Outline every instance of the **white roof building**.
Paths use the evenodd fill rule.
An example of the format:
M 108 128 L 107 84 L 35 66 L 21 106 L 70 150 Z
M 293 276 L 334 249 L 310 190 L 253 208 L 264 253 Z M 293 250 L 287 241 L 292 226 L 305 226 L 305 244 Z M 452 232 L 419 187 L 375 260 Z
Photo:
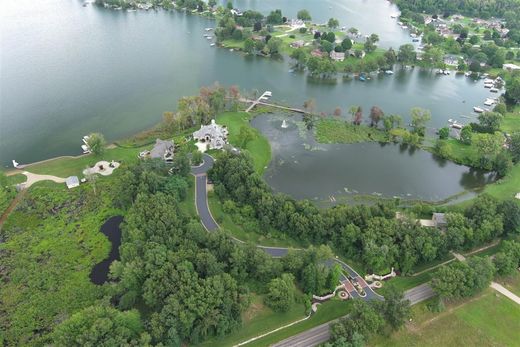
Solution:
M 69 176 L 65 181 L 67 188 L 71 189 L 79 186 L 80 184 L 79 180 L 77 176 Z
M 343 52 L 339 52 L 331 51 L 330 54 L 330 58 L 335 61 L 344 61 L 345 57 L 345 53 Z
M 222 149 L 227 142 L 228 132 L 226 128 L 215 123 L 215 119 L 212 119 L 210 124 L 205 126 L 201 125 L 201 128 L 197 131 L 193 133 L 193 138 L 201 143 L 205 143 L 209 145 L 209 149 Z
M 511 71 L 520 70 L 520 66 L 519 66 L 515 64 L 511 64 L 507 63 L 509 64 L 503 64 L 503 69 L 509 71 Z
M 166 140 L 156 139 L 156 143 L 153 148 L 150 152 L 150 157 L 153 159 L 161 159 L 167 162 L 171 162 L 173 161 L 174 153 L 174 145 L 173 141 Z

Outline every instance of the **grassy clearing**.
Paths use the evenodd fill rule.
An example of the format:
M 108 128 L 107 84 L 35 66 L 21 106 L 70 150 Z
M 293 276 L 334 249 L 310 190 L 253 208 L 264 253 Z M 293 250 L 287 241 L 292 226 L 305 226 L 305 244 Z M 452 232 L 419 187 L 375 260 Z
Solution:
M 507 133 L 512 133 L 520 131 L 520 114 L 516 113 L 509 113 L 503 118 L 501 126 L 501 130 Z
M 243 241 L 266 246 L 285 247 L 292 247 L 296 248 L 305 247 L 305 245 L 298 241 L 290 238 L 287 235 L 273 229 L 270 229 L 265 235 L 255 231 L 251 228 L 254 226 L 249 227 L 237 224 L 233 219 L 231 215 L 226 213 L 222 210 L 222 205 L 216 196 L 213 192 L 208 192 L 208 204 L 212 214 L 219 225 L 233 236 Z M 253 224 L 247 222 L 243 224 Z
M 384 131 L 364 125 L 357 126 L 345 121 L 334 119 L 325 119 L 318 121 L 316 127 L 316 139 L 321 143 L 356 143 L 373 141 L 382 142 L 387 142 L 388 138 Z
M 419 304 L 413 308 L 414 317 L 413 322 L 408 324 L 405 328 L 393 334 L 389 337 L 378 337 L 371 341 L 370 346 L 458 346 L 462 345 L 473 346 L 517 346 L 520 339 L 520 332 L 517 325 L 520 320 L 520 306 L 489 289 L 479 297 L 460 303 L 449 305 L 445 312 L 435 315 L 427 310 L 425 304 Z
M 520 190 L 520 165 L 516 165 L 506 176 L 495 183 L 485 187 L 484 192 L 489 194 L 501 200 L 514 198 L 514 197 Z
M 15 210 L 10 214 L 2 230 L 2 236 L 6 241 L 0 245 L 0 260 L 3 265 L 1 272 L 4 280 L 0 289 L 0 328 L 3 332 L 4 342 L 8 345 L 43 345 L 50 330 L 58 323 L 76 311 L 89 305 L 102 296 L 104 289 L 91 283 L 89 277 L 92 267 L 108 255 L 110 245 L 106 237 L 99 232 L 99 228 L 108 217 L 123 213 L 111 207 L 110 181 L 100 179 L 97 184 L 98 195 L 94 195 L 90 186 L 84 185 L 69 191 L 65 186 L 49 182 L 40 182 L 30 188 Z
M 189 175 L 187 179 L 187 180 L 189 184 L 186 197 L 183 201 L 179 202 L 179 205 L 180 209 L 187 213 L 190 217 L 194 218 L 198 218 L 198 216 L 195 205 L 195 177 L 191 175 Z
M 405 291 L 430 281 L 432 277 L 436 270 L 431 271 L 425 272 L 419 275 L 415 276 L 397 276 L 387 281 L 386 283 L 391 283 L 395 285 L 399 290 Z
M 238 147 L 240 130 L 242 126 L 250 127 L 254 134 L 253 139 L 247 143 L 245 150 L 252 156 L 254 163 L 255 170 L 261 174 L 267 167 L 271 159 L 271 149 L 268 140 L 257 130 L 251 127 L 250 122 L 252 116 L 250 114 L 243 112 L 227 112 L 217 116 L 217 123 L 227 126 L 229 133 L 229 143 Z
M 263 304 L 263 297 L 258 295 L 254 295 L 252 303 L 246 312 L 242 314 L 243 323 L 242 327 L 235 332 L 221 339 L 211 339 L 198 346 L 232 346 L 256 336 L 273 330 L 279 327 L 301 319 L 305 317 L 305 306 L 301 303 L 297 303 L 293 305 L 289 311 L 282 313 L 278 313 L 273 311 L 268 307 Z
M 92 154 L 71 158 L 59 158 L 32 165 L 26 168 L 26 171 L 38 174 L 43 174 L 54 175 L 60 177 L 67 177 L 72 175 L 76 175 L 82 177 L 82 172 L 87 166 L 91 167 L 101 160 L 105 160 L 109 161 L 113 160 L 125 163 L 132 163 L 137 161 L 138 152 L 151 147 L 149 146 L 142 146 L 144 147 L 130 148 L 125 148 L 119 147 L 107 149 L 104 154 L 97 156 Z
M 318 311 L 309 319 L 298 324 L 292 326 L 253 342 L 247 345 L 249 347 L 262 347 L 271 345 L 277 342 L 300 333 L 317 326 L 331 321 L 335 319 L 339 318 L 348 314 L 352 304 L 352 300 L 345 301 L 341 301 L 337 299 L 334 299 L 323 304 L 318 307 Z

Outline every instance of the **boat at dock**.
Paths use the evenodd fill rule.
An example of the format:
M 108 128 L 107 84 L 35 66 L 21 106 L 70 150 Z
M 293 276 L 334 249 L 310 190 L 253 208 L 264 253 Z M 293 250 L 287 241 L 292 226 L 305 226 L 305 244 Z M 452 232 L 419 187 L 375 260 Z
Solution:
M 483 113 L 484 111 L 485 110 L 479 107 L 473 107 L 473 111 L 477 113 Z
M 498 93 L 499 91 L 500 90 L 496 88 L 492 88 L 491 87 L 490 92 L 494 93 Z

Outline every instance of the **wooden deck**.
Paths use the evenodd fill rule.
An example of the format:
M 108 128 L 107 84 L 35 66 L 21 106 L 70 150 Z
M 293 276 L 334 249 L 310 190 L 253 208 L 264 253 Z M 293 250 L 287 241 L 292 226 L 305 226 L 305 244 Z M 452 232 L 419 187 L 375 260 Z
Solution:
M 262 100 L 267 100 L 271 95 L 271 94 L 268 90 L 261 95 L 258 99 L 254 100 L 243 98 L 239 100 L 244 103 L 248 103 L 252 104 L 244 111 L 248 113 L 255 107 L 255 106 L 260 105 L 284 110 L 303 114 L 310 113 L 302 109 L 290 107 L 283 106 L 268 102 Z

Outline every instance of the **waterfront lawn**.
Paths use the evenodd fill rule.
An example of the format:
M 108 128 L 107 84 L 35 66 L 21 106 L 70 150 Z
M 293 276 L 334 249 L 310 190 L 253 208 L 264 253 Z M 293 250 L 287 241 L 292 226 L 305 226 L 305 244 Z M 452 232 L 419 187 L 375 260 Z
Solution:
M 484 192 L 489 194 L 501 200 L 509 199 L 514 198 L 515 194 L 520 193 L 520 165 L 516 164 L 512 169 L 505 177 L 496 182 L 485 187 Z M 516 201 L 520 203 L 520 199 Z
M 98 156 L 93 154 L 86 155 L 75 157 L 67 157 L 59 158 L 28 166 L 25 170 L 32 173 L 52 175 L 65 178 L 72 175 L 76 175 L 79 177 L 83 177 L 82 171 L 88 166 L 92 167 L 97 162 L 101 160 L 109 161 L 113 160 L 127 164 L 137 162 L 139 152 L 152 147 L 148 145 L 143 147 L 131 148 L 116 147 L 107 149 L 104 154 Z
M 244 149 L 250 154 L 253 160 L 255 169 L 261 175 L 267 167 L 271 159 L 271 149 L 268 140 L 256 129 L 252 127 L 249 122 L 253 116 L 245 112 L 226 112 L 217 116 L 217 123 L 227 126 L 229 133 L 229 143 L 238 147 L 240 129 L 244 126 L 251 128 L 254 135 L 252 139 L 249 141 Z
M 255 244 L 259 244 L 264 246 L 300 248 L 306 246 L 301 242 L 293 239 L 281 232 L 271 229 L 264 235 L 254 230 L 259 224 L 254 220 L 247 220 L 241 216 L 244 223 L 240 225 L 235 222 L 230 214 L 226 213 L 222 210 L 222 205 L 215 193 L 210 191 L 208 194 L 208 205 L 213 216 L 219 225 L 232 236 L 237 238 L 245 242 L 249 242 Z
M 15 209 L 9 216 L 0 234 L 5 241 L 0 244 L 1 275 L 3 279 L 0 289 L 0 326 L 4 344 L 13 346 L 26 345 L 43 345 L 47 342 L 48 334 L 56 324 L 67 318 L 76 311 L 92 304 L 103 295 L 102 287 L 91 284 L 89 277 L 92 267 L 108 255 L 110 244 L 106 237 L 98 230 L 107 218 L 122 213 L 111 207 L 111 187 L 108 181 L 100 180 L 97 184 L 97 195 L 94 195 L 92 188 L 85 184 L 70 191 L 63 185 L 50 182 L 40 182 L 31 187 Z
M 455 346 L 463 345 L 482 346 L 495 346 L 499 345 L 508 346 L 518 345 L 520 338 L 520 331 L 517 326 L 520 319 L 520 306 L 509 299 L 489 289 L 487 289 L 481 296 L 469 299 L 463 302 L 447 305 L 446 311 L 439 314 L 433 314 L 426 309 L 426 303 L 422 303 L 413 307 L 413 321 L 404 328 L 388 337 L 378 336 L 368 345 L 375 346 Z
M 448 146 L 447 155 L 447 159 L 460 164 L 471 165 L 478 162 L 480 157 L 475 146 L 465 144 L 458 140 L 453 138 L 448 138 L 450 139 L 445 140 Z
M 322 119 L 317 122 L 316 129 L 316 138 L 319 143 L 355 143 L 372 141 L 383 142 L 387 142 L 388 138 L 385 132 L 379 129 L 363 125 L 356 126 L 348 122 L 336 119 Z
M 301 319 L 305 317 L 305 306 L 301 303 L 294 303 L 287 312 L 281 313 L 275 312 L 263 304 L 264 297 L 259 295 L 253 294 L 251 305 L 242 315 L 243 324 L 237 331 L 220 339 L 216 338 L 208 340 L 198 346 L 233 346 L 239 343 L 247 340 L 251 338 L 276 329 L 282 326 Z
M 520 113 L 508 113 L 503 119 L 501 125 L 501 130 L 507 133 L 512 134 L 512 133 L 520 131 Z
M 348 314 L 351 308 L 353 301 L 351 300 L 342 301 L 338 299 L 333 299 L 318 306 L 318 311 L 314 314 L 309 319 L 277 332 L 245 345 L 249 347 L 260 347 L 269 346 L 275 343 L 315 327 L 342 317 Z

